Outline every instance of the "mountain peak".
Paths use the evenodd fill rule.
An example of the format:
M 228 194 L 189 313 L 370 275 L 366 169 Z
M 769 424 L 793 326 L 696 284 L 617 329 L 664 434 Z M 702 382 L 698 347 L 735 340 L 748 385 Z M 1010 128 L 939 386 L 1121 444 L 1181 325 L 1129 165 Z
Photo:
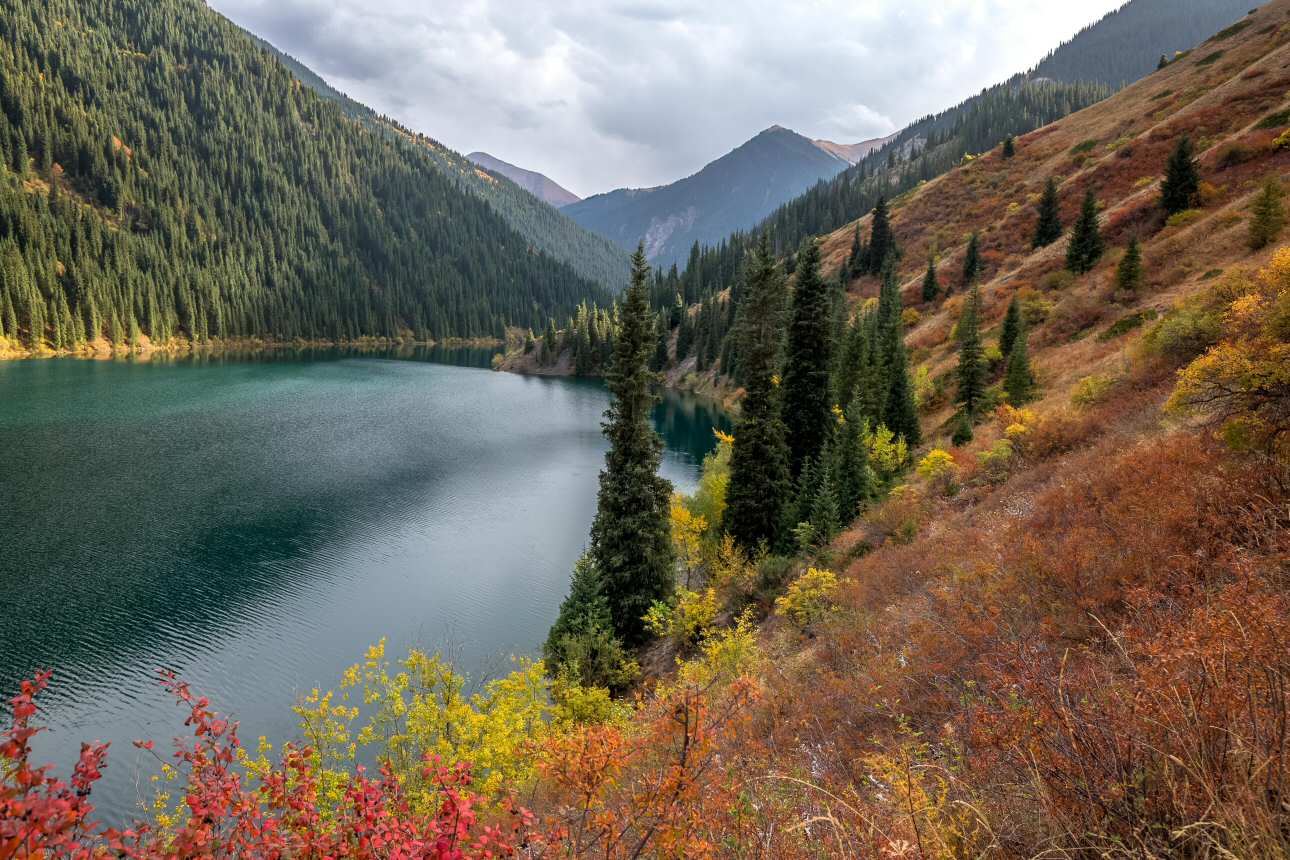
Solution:
M 499 174 L 555 208 L 560 208 L 580 201 L 580 198 L 543 174 L 516 166 L 482 151 L 476 151 L 467 155 L 468 159 L 480 167 L 493 173 Z

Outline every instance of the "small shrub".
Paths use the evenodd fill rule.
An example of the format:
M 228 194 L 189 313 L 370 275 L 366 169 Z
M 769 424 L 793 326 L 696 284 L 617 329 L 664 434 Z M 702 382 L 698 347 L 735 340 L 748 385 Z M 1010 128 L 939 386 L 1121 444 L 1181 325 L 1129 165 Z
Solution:
M 1200 301 L 1193 300 L 1171 310 L 1148 332 L 1143 341 L 1143 348 L 1148 354 L 1162 357 L 1176 363 L 1186 362 L 1199 355 L 1217 342 L 1221 331 L 1221 316 Z
M 1219 169 L 1226 169 L 1238 166 L 1252 159 L 1256 155 L 1252 150 L 1238 143 L 1226 145 L 1218 156 L 1217 162 Z
M 1079 408 L 1088 408 L 1102 401 L 1115 383 L 1115 379 L 1108 374 L 1098 374 L 1085 377 L 1077 383 L 1071 394 L 1071 404 Z
M 1071 337 L 1087 330 L 1100 320 L 1103 312 L 1103 303 L 1088 293 L 1073 293 L 1064 297 L 1056 306 L 1048 323 L 1050 334 L 1059 337 Z
M 1169 217 L 1166 222 L 1166 226 L 1170 228 L 1182 228 L 1195 223 L 1204 217 L 1204 211 L 1197 209 L 1188 209 L 1174 214 Z
M 978 460 L 988 480 L 995 483 L 1003 482 L 1006 478 L 1015 453 L 1013 443 L 1008 438 L 1000 439 L 990 448 L 978 454 Z
M 1156 317 L 1156 310 L 1148 309 L 1130 314 L 1118 320 L 1098 336 L 1099 342 L 1106 342 L 1122 336 L 1139 328 Z
M 717 599 L 715 589 L 709 588 L 702 592 L 680 588 L 670 602 L 655 602 L 644 617 L 646 627 L 656 636 L 670 640 L 682 647 L 693 644 L 705 636 L 714 622 L 717 612 Z
M 1098 145 L 1098 141 L 1094 139 L 1087 139 L 1073 146 L 1070 152 L 1073 155 L 1078 155 L 1090 152 Z
M 918 464 L 916 471 L 919 477 L 923 478 L 939 494 L 945 496 L 953 495 L 957 488 L 957 483 L 959 468 L 952 455 L 943 449 L 934 449 L 925 456 Z
M 1263 130 L 1268 130 L 1287 125 L 1290 121 L 1290 109 L 1286 109 L 1266 116 L 1259 121 L 1255 126 L 1256 129 Z
M 1040 288 L 1046 292 L 1058 292 L 1063 291 L 1077 283 L 1077 278 L 1072 272 L 1063 269 L 1044 276 L 1040 282 Z
M 1032 329 L 1044 323 L 1050 316 L 1054 308 L 1053 302 L 1032 289 L 1026 288 L 1018 292 L 1021 313 L 1028 327 Z
M 1223 57 L 1225 53 L 1222 49 L 1209 54 L 1197 61 L 1196 66 L 1199 67 L 1205 67 L 1213 64 Z
M 786 617 L 801 629 L 806 629 L 836 609 L 836 605 L 833 599 L 839 584 L 837 577 L 832 571 L 819 569 L 812 567 L 790 585 L 785 594 L 776 600 L 776 614 Z

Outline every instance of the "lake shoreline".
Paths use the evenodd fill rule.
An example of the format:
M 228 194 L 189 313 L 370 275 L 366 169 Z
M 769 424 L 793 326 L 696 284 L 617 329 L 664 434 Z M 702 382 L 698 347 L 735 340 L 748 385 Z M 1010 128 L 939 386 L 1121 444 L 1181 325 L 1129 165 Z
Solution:
M 248 353 L 314 349 L 330 349 L 362 351 L 386 351 L 404 348 L 501 348 L 501 342 L 494 338 L 448 338 L 437 340 L 422 340 L 407 338 L 364 337 L 352 340 L 309 339 L 301 338 L 287 340 L 254 337 L 238 338 L 218 338 L 196 342 L 181 337 L 155 345 L 145 335 L 137 345 L 115 345 L 103 338 L 72 350 L 56 350 L 49 348 L 34 350 L 17 345 L 11 340 L 0 338 L 0 361 L 53 358 L 77 358 L 91 360 L 111 360 L 124 359 L 147 360 L 154 357 L 171 358 L 195 355 L 217 355 L 229 353 Z

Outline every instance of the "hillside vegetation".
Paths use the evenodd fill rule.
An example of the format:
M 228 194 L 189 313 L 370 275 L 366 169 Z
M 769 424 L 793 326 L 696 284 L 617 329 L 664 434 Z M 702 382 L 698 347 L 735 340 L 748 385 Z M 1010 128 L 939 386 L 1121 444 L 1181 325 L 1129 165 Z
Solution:
M 538 325 L 554 313 L 567 314 L 583 299 L 607 300 L 607 292 L 527 241 L 485 202 L 425 158 L 426 146 L 354 123 L 337 103 L 321 99 L 229 22 L 193 0 L 34 3 L 23 0 L 0 9 L 0 272 L 0 334 L 13 349 L 74 351 L 95 342 L 116 344 L 239 337 L 351 340 L 366 336 L 435 338 L 493 336 L 507 323 Z
M 437 658 L 416 653 L 394 666 L 378 645 L 329 693 L 313 692 L 298 709 L 307 745 L 240 756 L 247 780 L 239 782 L 229 727 L 181 685 L 174 690 L 197 726 L 197 744 L 180 749 L 189 807 L 162 800 L 164 831 L 123 839 L 141 857 L 213 845 L 224 851 L 376 855 L 391 846 L 436 857 L 755 858 L 1282 858 L 1290 854 L 1290 697 L 1290 259 L 1283 188 L 1290 166 L 1290 0 L 1277 0 L 1117 95 L 965 163 L 780 261 L 765 240 L 755 245 L 734 288 L 710 300 L 734 305 L 744 399 L 734 438 L 722 437 L 694 496 L 664 502 L 656 438 L 648 431 L 649 361 L 658 351 L 642 251 L 608 346 L 615 407 L 607 417 L 608 454 L 597 522 L 544 655 L 468 697 L 467 682 Z M 17 724 L 1 748 L 23 779 L 2 803 L 29 802 L 53 843 L 77 840 L 85 796 L 105 752 L 89 746 L 70 788 L 25 769 L 25 736 L 41 677 L 16 700 Z M 384 756 L 382 780 L 354 771 L 365 754 Z

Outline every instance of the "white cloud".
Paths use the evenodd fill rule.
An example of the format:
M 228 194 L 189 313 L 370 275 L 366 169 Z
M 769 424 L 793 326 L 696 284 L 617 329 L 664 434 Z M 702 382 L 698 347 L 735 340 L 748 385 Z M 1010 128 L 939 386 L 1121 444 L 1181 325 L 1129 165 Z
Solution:
M 939 110 L 1036 63 L 1051 48 L 1122 0 L 859 0 L 802 0 L 787 4 L 765 0 L 383 0 L 209 0 L 212 6 L 301 60 L 346 93 L 463 152 L 478 149 L 548 175 L 583 195 L 621 186 L 651 186 L 686 176 L 771 124 L 779 123 L 807 135 L 851 142 L 888 133 L 922 115 Z

